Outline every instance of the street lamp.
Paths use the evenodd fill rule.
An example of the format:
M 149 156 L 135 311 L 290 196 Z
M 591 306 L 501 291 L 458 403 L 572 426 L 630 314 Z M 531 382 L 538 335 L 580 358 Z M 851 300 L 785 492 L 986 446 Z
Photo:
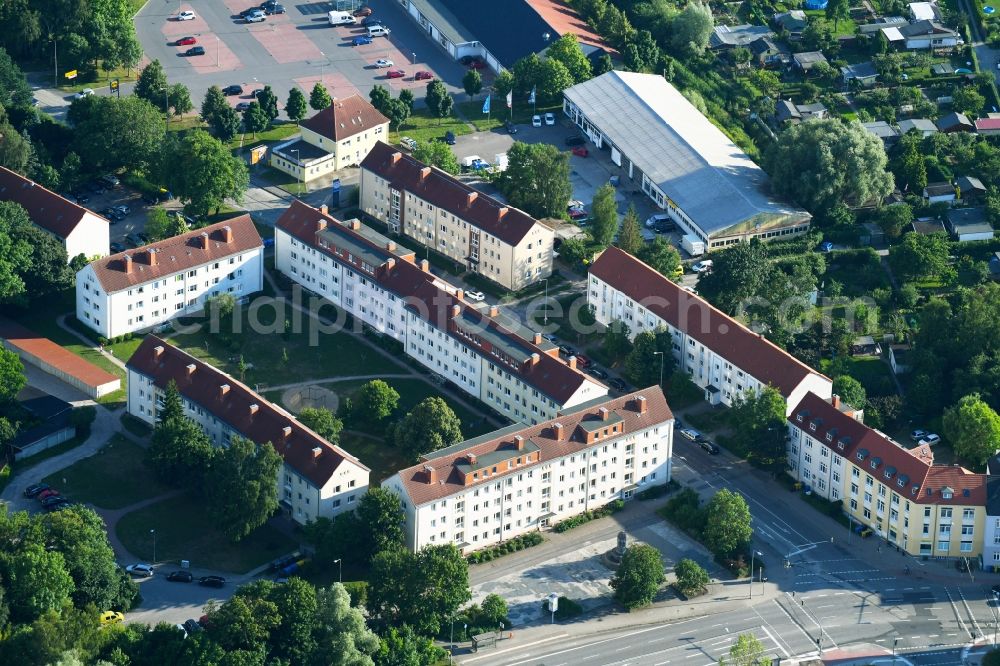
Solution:
M 339 558 L 333 561 L 338 564 L 338 582 L 342 583 L 342 560 Z
M 321 63 L 321 70 L 320 83 L 322 84 L 323 79 L 325 75 L 325 66 L 327 62 L 325 53 L 321 51 L 320 54 L 323 59 Z
M 544 284 L 544 299 L 545 303 L 544 320 L 544 325 L 547 325 L 548 319 L 548 310 L 549 306 L 547 292 L 547 284 L 548 280 L 547 278 L 543 280 Z
M 449 664 L 453 664 L 453 654 L 455 646 L 454 641 L 454 633 L 455 617 L 453 616 L 451 623 L 450 639 L 449 644 Z M 467 629 L 468 625 L 465 623 L 463 623 L 463 631 Z
M 899 640 L 900 639 L 896 638 L 894 639 L 893 648 L 892 659 L 892 663 L 895 664 L 896 659 L 896 655 L 897 645 Z
M 217 47 L 217 68 L 221 67 L 220 60 L 220 52 L 221 44 L 220 39 L 218 35 L 216 35 Z
M 157 563 L 156 562 L 156 534 L 155 529 L 150 529 L 150 533 L 152 537 L 153 555 L 153 564 Z
M 664 356 L 664 351 L 655 351 L 653 356 L 660 356 L 659 386 L 662 388 L 663 384 L 663 378 Z M 752 570 L 751 573 L 752 576 Z
M 754 575 L 754 560 L 755 556 L 759 556 L 763 557 L 762 553 L 756 550 L 752 550 L 751 555 L 751 562 L 749 584 L 750 582 L 749 594 L 748 598 L 752 599 L 752 586 Z
M 414 64 L 416 63 L 416 54 L 415 52 L 411 52 L 411 63 Z

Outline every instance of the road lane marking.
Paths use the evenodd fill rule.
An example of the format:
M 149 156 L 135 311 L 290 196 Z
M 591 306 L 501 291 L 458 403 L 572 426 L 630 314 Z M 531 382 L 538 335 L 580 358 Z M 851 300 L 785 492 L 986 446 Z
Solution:
M 783 652 L 786 658 L 790 657 L 790 654 L 781 644 L 771 633 L 766 626 L 762 625 L 761 628 L 772 642 Z
M 964 606 L 972 621 L 972 623 L 976 631 L 976 636 L 982 636 L 984 635 L 981 628 L 978 623 L 977 619 L 971 609 L 962 591 L 961 587 L 956 587 L 956 588 Z
M 957 606 L 950 592 L 947 587 L 944 587 L 944 591 L 945 591 L 951 604 L 953 611 L 958 622 L 963 632 L 968 633 L 968 629 L 960 614 Z

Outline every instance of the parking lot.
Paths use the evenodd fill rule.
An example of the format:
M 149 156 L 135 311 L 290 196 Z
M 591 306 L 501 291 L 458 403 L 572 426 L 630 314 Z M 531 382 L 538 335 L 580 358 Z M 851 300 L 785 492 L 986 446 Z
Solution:
M 110 241 L 113 246 L 112 253 L 143 244 L 143 240 L 136 235 L 144 233 L 148 211 L 155 206 L 145 201 L 140 193 L 123 184 L 109 188 L 98 183 L 97 179 L 92 179 L 77 189 L 75 195 L 83 195 L 83 201 L 77 200 L 81 205 L 110 221 Z M 125 205 L 129 212 L 121 219 L 117 219 L 106 210 Z M 175 200 L 159 204 L 168 209 L 180 209 L 180 203 Z M 117 244 L 123 246 L 118 249 Z
M 356 25 L 331 27 L 326 13 L 334 8 L 333 2 L 285 3 L 285 13 L 266 16 L 262 22 L 247 23 L 239 14 L 260 4 L 260 0 L 226 0 L 222 3 L 192 4 L 184 2 L 149 2 L 136 17 L 136 28 L 148 60 L 159 59 L 172 83 L 179 82 L 189 86 L 195 106 L 199 107 L 205 91 L 210 86 L 242 85 L 243 95 L 230 97 L 232 105 L 251 100 L 253 91 L 270 84 L 283 105 L 292 86 L 299 86 L 307 95 L 317 81 L 321 81 L 333 97 L 345 97 L 356 93 L 366 97 L 375 84 L 387 85 L 395 94 L 403 88 L 423 89 L 427 82 L 413 77 L 418 71 L 429 72 L 457 93 L 466 68 L 455 62 L 427 36 L 398 3 L 378 3 L 374 16 L 392 30 L 388 37 L 375 37 L 370 44 L 353 45 L 353 39 L 368 32 L 359 19 Z M 393 61 L 392 69 L 403 69 L 402 78 L 387 78 L 388 68 L 377 68 L 374 63 L 381 58 Z M 192 43 L 177 44 L 182 37 L 194 37 L 194 45 L 204 47 L 204 55 L 185 56 Z M 184 10 L 195 13 L 192 20 L 178 21 L 175 17 Z

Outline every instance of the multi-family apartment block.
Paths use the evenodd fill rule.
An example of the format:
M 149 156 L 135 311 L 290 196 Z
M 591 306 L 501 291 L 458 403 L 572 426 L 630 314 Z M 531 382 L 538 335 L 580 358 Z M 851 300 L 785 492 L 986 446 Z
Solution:
M 6 168 L 0 166 L 0 201 L 11 201 L 22 206 L 35 226 L 56 238 L 65 247 L 69 261 L 80 255 L 87 259 L 108 255 L 110 242 L 109 221 L 81 206 Z
M 146 337 L 128 362 L 128 412 L 151 426 L 156 424 L 167 384 L 173 381 L 183 399 L 185 414 L 203 428 L 215 445 L 226 446 L 235 434 L 261 444 L 270 443 L 284 460 L 277 480 L 279 505 L 291 518 L 301 524 L 355 509 L 369 484 L 369 469 L 356 458 L 303 425 L 283 409 L 271 403 L 234 378 L 193 357 L 156 336 Z
M 540 334 L 513 329 L 497 321 L 498 311 L 494 306 L 486 313 L 464 301 L 464 293 L 432 274 L 425 259 L 417 266 L 413 252 L 400 249 L 395 243 L 355 220 L 340 222 L 325 212 L 295 200 L 275 225 L 275 260 L 277 269 L 308 290 L 324 298 L 373 329 L 400 342 L 409 356 L 513 421 L 536 423 L 552 417 L 560 411 L 607 395 L 607 388 L 576 369 L 575 358 L 563 363 L 556 346 L 543 339 Z
M 832 393 L 832 382 L 772 343 L 712 306 L 707 301 L 675 284 L 644 263 L 615 247 L 608 247 L 590 268 L 587 301 L 594 306 L 596 319 L 606 325 L 618 319 L 628 326 L 632 335 L 665 327 L 673 337 L 672 347 L 677 366 L 705 391 L 705 399 L 712 404 L 732 405 L 737 397 L 749 390 L 759 391 L 771 384 L 784 396 L 789 410 L 810 392 L 829 398 Z
M 167 239 L 100 259 L 82 268 L 76 275 L 76 315 L 79 320 L 107 339 L 155 326 L 176 317 L 200 310 L 206 298 L 226 292 L 239 299 L 260 291 L 263 284 L 263 243 L 248 214 Z
M 477 190 L 439 169 L 424 164 L 385 143 L 378 142 L 361 164 L 360 207 L 366 213 L 388 225 L 391 232 L 405 235 L 511 290 L 518 290 L 550 276 L 552 270 L 554 230 L 524 212 L 501 202 Z
M 843 508 L 856 525 L 870 528 L 876 535 L 912 555 L 942 557 L 977 557 L 982 553 L 986 523 L 987 475 L 974 473 L 960 466 L 935 464 L 931 447 L 923 443 L 909 449 L 880 432 L 862 424 L 853 409 L 843 404 L 836 395 L 828 399 L 809 393 L 796 404 L 789 415 L 788 457 L 790 474 L 823 499 L 843 502 Z
M 405 528 L 408 547 L 417 550 L 429 545 L 454 544 L 465 552 L 483 548 L 621 499 L 627 499 L 640 490 L 670 481 L 674 418 L 659 387 L 652 387 L 610 400 L 596 400 L 561 413 L 552 419 L 529 427 L 518 424 L 424 455 L 418 464 L 400 471 L 382 484 L 400 497 L 406 518 Z

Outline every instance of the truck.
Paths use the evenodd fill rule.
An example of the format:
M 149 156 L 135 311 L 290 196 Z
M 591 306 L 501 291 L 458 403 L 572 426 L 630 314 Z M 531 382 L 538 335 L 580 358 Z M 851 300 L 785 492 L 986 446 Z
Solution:
M 352 25 L 356 22 L 356 18 L 351 13 L 342 11 L 331 11 L 327 13 L 330 26 Z
M 704 242 L 693 235 L 683 235 L 681 241 L 681 247 L 692 256 L 699 256 L 705 254 L 705 246 Z

